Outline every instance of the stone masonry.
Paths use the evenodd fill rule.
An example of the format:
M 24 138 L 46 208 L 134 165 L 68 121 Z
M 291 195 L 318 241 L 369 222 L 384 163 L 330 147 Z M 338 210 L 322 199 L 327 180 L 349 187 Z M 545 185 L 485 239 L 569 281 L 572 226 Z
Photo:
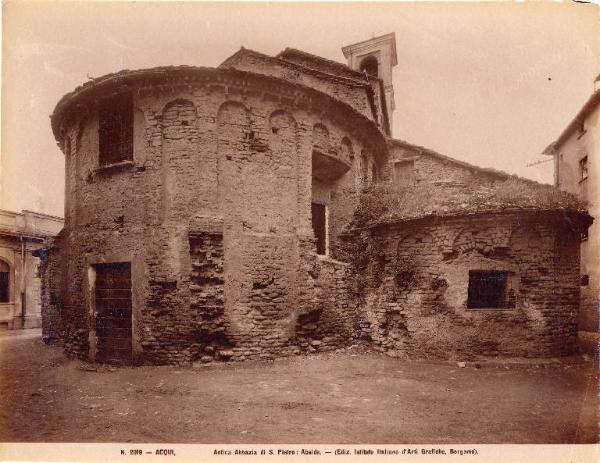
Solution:
M 52 128 L 66 159 L 65 228 L 44 252 L 43 295 L 46 335 L 63 338 L 67 354 L 92 361 L 118 354 L 120 364 L 182 364 L 259 359 L 337 349 L 361 341 L 394 355 L 554 355 L 572 352 L 578 256 L 570 231 L 558 235 L 558 216 L 481 216 L 448 218 L 438 222 L 414 221 L 358 233 L 352 225 L 361 196 L 372 187 L 397 181 L 396 160 L 415 162 L 417 181 L 447 181 L 451 170 L 457 182 L 479 175 L 494 183 L 507 177 L 423 154 L 404 142 L 391 143 L 383 80 L 291 48 L 274 58 L 242 48 L 216 69 L 184 66 L 120 72 L 92 80 L 61 99 L 52 116 Z M 498 311 L 476 311 L 464 309 L 465 272 L 474 267 L 511 271 L 515 308 Z M 121 137 L 123 142 L 106 158 L 102 147 Z M 316 232 L 313 214 L 320 213 L 325 232 Z M 115 352 L 102 351 L 113 335 Z M 113 139 L 101 138 L 112 129 Z
M 49 254 L 60 263 L 61 295 L 49 296 L 62 311 L 66 351 L 81 358 L 95 358 L 97 309 L 94 305 L 94 267 L 100 263 L 131 262 L 132 272 L 132 362 L 173 363 L 270 357 L 312 349 L 333 348 L 351 341 L 348 330 L 335 316 L 341 290 L 334 285 L 347 266 L 335 262 L 335 244 L 328 259 L 316 258 L 309 209 L 314 195 L 329 207 L 328 231 L 330 243 L 352 217 L 352 199 L 368 180 L 359 174 L 376 163 L 385 163 L 385 139 L 374 122 L 315 90 L 261 76 L 230 70 L 176 68 L 127 74 L 81 90 L 59 106 L 53 120 L 66 155 L 66 227 Z M 133 159 L 114 165 L 100 166 L 98 150 L 99 124 L 96 100 L 111 91 L 133 95 Z M 333 166 L 334 175 L 314 174 L 311 166 L 316 155 L 324 167 Z M 363 153 L 366 166 L 359 171 L 355 152 Z M 353 130 L 359 120 L 362 130 Z
M 360 276 L 359 313 L 363 320 L 362 336 L 371 339 L 375 348 L 394 356 L 455 359 L 471 359 L 480 356 L 554 356 L 576 352 L 578 296 L 578 234 L 564 225 L 564 217 L 545 214 L 502 214 L 416 220 L 372 230 L 367 240 L 369 257 L 362 269 L 356 269 Z M 509 299 L 507 307 L 483 309 L 467 308 L 469 270 L 494 270 L 510 272 Z

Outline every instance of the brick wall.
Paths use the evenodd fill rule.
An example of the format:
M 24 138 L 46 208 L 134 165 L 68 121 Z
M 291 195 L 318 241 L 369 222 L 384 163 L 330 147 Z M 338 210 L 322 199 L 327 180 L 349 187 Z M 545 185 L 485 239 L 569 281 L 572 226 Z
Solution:
M 314 269 L 316 302 L 307 313 L 298 318 L 297 334 L 299 341 L 299 346 L 305 351 L 309 352 L 330 350 L 349 345 L 354 341 L 354 330 L 353 321 L 356 310 L 355 300 L 350 295 L 349 286 L 351 274 L 349 264 L 326 258 L 319 257 L 315 263 Z
M 433 154 L 422 148 L 408 144 L 392 144 L 390 147 L 390 159 L 395 160 L 403 160 L 412 159 L 414 162 L 414 181 L 417 183 L 428 183 L 461 184 L 478 180 L 483 181 L 490 181 L 503 180 L 507 176 L 500 174 L 497 175 L 491 172 L 480 169 L 476 167 L 469 167 L 463 163 L 447 159 Z
M 61 280 L 59 276 L 59 263 L 57 257 L 57 247 L 53 246 L 39 251 L 40 259 L 40 267 L 41 287 L 40 294 L 42 310 L 41 312 L 42 322 L 42 336 L 45 341 L 62 339 L 63 335 L 62 306 L 60 295 L 60 286 Z
M 243 50 L 226 61 L 221 66 L 265 74 L 293 82 L 299 83 L 320 90 L 349 105 L 366 117 L 376 120 L 377 116 L 373 114 L 365 85 L 357 82 L 355 78 L 350 79 L 344 78 L 333 79 L 318 72 L 312 72 L 293 63 L 275 59 L 249 50 Z
M 167 82 L 160 86 L 129 88 L 134 96 L 134 163 L 108 168 L 98 168 L 98 116 L 93 101 L 80 118 L 72 116 L 63 136 L 69 139 L 70 151 L 66 153 L 67 187 L 66 225 L 60 247 L 47 269 L 61 288 L 60 300 L 66 352 L 78 357 L 94 359 L 96 355 L 94 288 L 94 265 L 106 262 L 131 262 L 133 346 L 134 362 L 186 364 L 190 362 L 273 357 L 319 348 L 332 348 L 350 339 L 337 314 L 349 310 L 341 285 L 346 267 L 342 264 L 317 262 L 309 208 L 314 194 L 311 165 L 315 125 L 326 127 L 328 154 L 350 165 L 348 171 L 323 185 L 330 208 L 330 235 L 333 239 L 351 219 L 352 210 L 343 199 L 355 197 L 363 182 L 357 175 L 355 152 L 365 152 L 372 163 L 372 147 L 383 142 L 382 134 L 373 129 L 370 138 L 365 138 L 336 112 L 335 118 L 295 104 L 243 82 L 237 90 L 230 81 L 226 87 L 216 79 L 212 84 L 190 85 L 188 81 Z M 313 333 L 307 320 L 318 317 L 319 329 Z
M 557 216 L 522 213 L 440 219 L 438 223 L 416 221 L 353 236 L 350 243 L 340 239 L 354 212 L 360 190 L 376 179 L 388 180 L 387 152 L 381 152 L 384 136 L 364 118 L 322 95 L 293 85 L 287 78 L 276 84 L 267 78 L 223 70 L 199 70 L 198 74 L 172 75 L 168 72 L 124 86 L 134 97 L 134 162 L 99 169 L 97 100 L 106 89 L 98 88 L 96 98 L 84 100 L 63 120 L 61 145 L 66 152 L 66 225 L 47 261 L 47 333 L 59 313 L 67 353 L 94 361 L 97 351 L 94 293 L 95 264 L 130 261 L 133 362 L 178 364 L 273 357 L 338 348 L 360 339 L 392 355 L 468 358 L 479 355 L 555 356 L 573 351 L 578 291 L 578 248 L 573 234 Z M 500 310 L 477 310 L 465 308 L 469 270 L 498 270 L 510 272 L 515 308 Z M 415 181 L 467 183 L 477 174 L 486 182 L 494 176 L 410 148 L 392 150 L 393 157 L 415 158 Z M 328 256 L 317 257 L 311 222 L 312 201 L 327 205 Z M 315 160 L 332 169 L 317 174 Z

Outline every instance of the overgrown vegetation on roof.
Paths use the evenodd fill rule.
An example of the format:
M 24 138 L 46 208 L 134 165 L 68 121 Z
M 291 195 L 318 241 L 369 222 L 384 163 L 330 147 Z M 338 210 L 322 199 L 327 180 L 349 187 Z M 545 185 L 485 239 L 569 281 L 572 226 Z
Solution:
M 399 188 L 386 183 L 377 184 L 361 194 L 358 207 L 353 220 L 352 228 L 363 228 L 381 224 L 411 220 L 431 216 L 451 216 L 509 211 L 569 211 L 586 213 L 586 203 L 574 196 L 551 186 L 512 176 L 504 180 L 493 181 L 477 180 L 467 183 L 421 183 L 409 187 Z

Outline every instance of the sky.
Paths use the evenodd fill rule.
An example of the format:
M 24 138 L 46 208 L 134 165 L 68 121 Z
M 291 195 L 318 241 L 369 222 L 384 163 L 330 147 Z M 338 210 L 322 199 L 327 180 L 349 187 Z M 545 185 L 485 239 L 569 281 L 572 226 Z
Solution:
M 340 47 L 391 32 L 396 33 L 398 62 L 392 73 L 396 105 L 393 136 L 469 163 L 498 169 L 551 184 L 552 162 L 545 162 L 529 168 L 527 164 L 550 159 L 540 154 L 562 131 L 593 92 L 593 81 L 600 72 L 600 17 L 598 4 L 527 3 L 329 3 L 81 2 L 28 2 L 3 1 L 2 56 L 2 119 L 0 208 L 18 211 L 25 209 L 62 216 L 64 199 L 64 158 L 53 137 L 48 119 L 60 97 L 91 78 L 122 70 L 185 64 L 215 67 L 243 46 L 273 56 L 288 46 L 345 63 Z

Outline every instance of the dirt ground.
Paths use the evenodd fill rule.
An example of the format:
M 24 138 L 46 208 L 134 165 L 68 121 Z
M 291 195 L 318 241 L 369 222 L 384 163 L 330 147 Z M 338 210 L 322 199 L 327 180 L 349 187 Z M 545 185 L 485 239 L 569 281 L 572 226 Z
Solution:
M 284 359 L 273 362 L 254 362 L 206 367 L 163 367 L 107 368 L 65 358 L 60 346 L 43 344 L 38 329 L 15 332 L 0 332 L 0 441 L 78 442 L 237 443 L 525 443 L 568 443 L 597 441 L 597 373 L 592 360 L 570 359 L 546 362 L 483 363 L 480 368 L 469 364 L 461 369 L 454 363 L 403 360 L 354 351 Z

